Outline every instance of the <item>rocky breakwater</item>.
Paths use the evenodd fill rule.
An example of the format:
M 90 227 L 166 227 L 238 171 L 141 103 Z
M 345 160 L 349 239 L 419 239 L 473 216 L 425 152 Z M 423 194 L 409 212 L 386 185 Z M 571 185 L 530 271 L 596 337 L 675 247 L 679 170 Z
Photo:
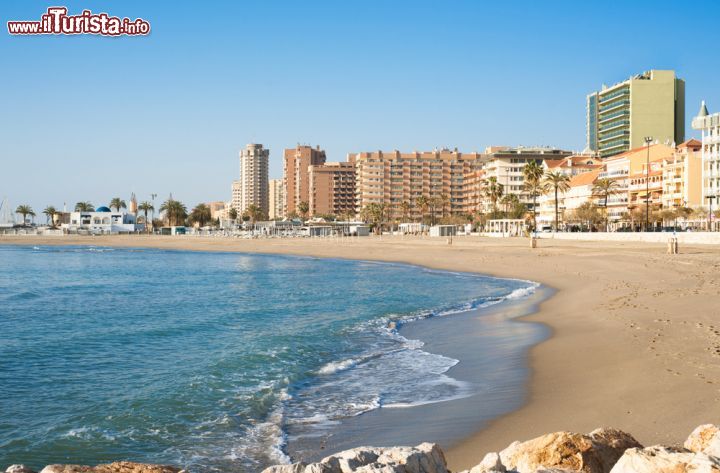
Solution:
M 644 447 L 628 433 L 613 429 L 598 429 L 588 434 L 580 434 L 569 432 L 559 432 L 548 434 L 523 442 L 514 442 L 502 451 L 487 453 L 480 463 L 464 473 L 720 473 L 720 427 L 708 424 L 695 429 L 682 446 L 658 446 Z M 377 448 L 369 447 L 360 447 L 329 456 L 316 463 L 298 463 L 274 466 L 266 469 L 262 473 L 449 473 L 443 452 L 437 445 L 425 443 L 414 447 Z
M 147 464 L 122 461 L 105 464 L 101 464 L 94 466 L 67 464 L 54 464 L 45 466 L 39 473 L 180 473 L 184 470 L 175 467 L 166 465 Z M 6 473 L 37 473 L 23 465 L 12 465 L 5 470 Z

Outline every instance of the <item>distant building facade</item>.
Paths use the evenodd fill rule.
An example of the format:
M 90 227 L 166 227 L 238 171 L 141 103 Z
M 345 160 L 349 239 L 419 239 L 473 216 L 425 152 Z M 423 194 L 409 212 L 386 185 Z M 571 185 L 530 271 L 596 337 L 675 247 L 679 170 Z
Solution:
M 264 148 L 262 144 L 249 144 L 239 153 L 240 161 L 240 166 L 239 207 L 235 208 L 240 212 L 244 212 L 249 206 L 253 205 L 259 207 L 266 215 L 269 210 L 269 150 Z
M 271 179 L 269 182 L 269 219 L 281 219 L 285 217 L 284 209 L 285 207 L 285 194 L 284 190 L 283 179 Z
M 351 157 L 349 162 L 335 162 L 309 166 L 309 175 L 310 191 L 309 200 L 310 216 L 327 215 L 333 215 L 345 218 L 355 217 L 356 213 L 355 190 L 356 177 L 354 158 Z
M 102 206 L 91 212 L 70 212 L 68 222 L 63 222 L 62 228 L 70 232 L 74 232 L 81 230 L 91 233 L 120 233 L 140 231 L 144 229 L 144 225 L 138 225 L 136 221 L 136 215 L 125 212 L 114 212 L 106 206 Z
M 609 87 L 603 86 L 602 90 L 588 94 L 586 103 L 587 117 L 587 146 L 590 150 L 598 152 L 603 159 L 642 146 L 646 137 L 652 137 L 655 141 L 672 145 L 684 141 L 685 128 L 685 82 L 677 78 L 673 70 L 651 70 Z
M 692 125 L 694 129 L 701 131 L 702 135 L 702 157 L 703 165 L 702 206 L 718 205 L 718 196 L 720 196 L 720 113 L 709 114 L 704 101 L 703 100 L 699 114 L 693 120 Z
M 662 194 L 662 207 L 669 209 L 684 207 L 696 208 L 702 206 L 702 172 L 703 168 L 701 142 L 695 139 L 691 139 L 679 145 L 672 156 L 665 158 L 662 168 L 663 173 L 662 180 L 663 185 Z
M 391 219 L 403 220 L 407 218 L 416 220 L 431 213 L 439 217 L 463 213 L 466 209 L 465 199 L 466 191 L 464 184 L 465 176 L 471 173 L 482 156 L 478 153 L 462 153 L 457 150 L 442 149 L 433 151 L 405 153 L 396 150 L 388 152 L 379 151 L 358 153 L 349 158 L 355 160 L 356 170 L 356 187 L 357 211 L 361 211 L 370 204 L 385 204 Z M 419 197 L 423 197 L 429 202 L 423 209 L 418 203 Z
M 324 164 L 326 160 L 326 156 L 325 151 L 318 146 L 315 149 L 310 146 L 303 146 L 299 145 L 295 148 L 285 149 L 284 152 L 283 183 L 285 198 L 284 216 L 300 213 L 298 207 L 301 202 L 307 202 L 309 205 L 310 195 L 309 166 L 315 166 Z

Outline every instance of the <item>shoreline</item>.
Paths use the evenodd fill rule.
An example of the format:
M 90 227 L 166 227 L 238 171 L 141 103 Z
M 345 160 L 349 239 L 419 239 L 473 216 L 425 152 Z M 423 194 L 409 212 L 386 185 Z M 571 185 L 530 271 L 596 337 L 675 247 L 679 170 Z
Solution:
M 497 277 L 533 280 L 556 290 L 554 296 L 542 302 L 538 311 L 519 320 L 543 323 L 550 328 L 550 338 L 530 348 L 527 360 L 530 370 L 526 402 L 521 407 L 490 422 L 487 426 L 448 450 L 449 467 L 458 470 L 477 464 L 486 452 L 502 449 L 513 441 L 528 439 L 549 431 L 562 430 L 585 432 L 604 425 L 632 432 L 643 444 L 680 442 L 697 425 L 720 420 L 720 341 L 714 314 L 720 289 L 720 257 L 717 246 L 681 247 L 681 255 L 666 255 L 663 244 L 541 240 L 537 249 L 531 251 L 526 239 L 457 238 L 451 247 L 442 239 L 403 237 L 371 237 L 341 241 L 309 239 L 275 240 L 245 240 L 190 237 L 124 236 L 81 237 L 0 237 L 0 244 L 47 245 L 86 245 L 283 254 L 401 262 L 450 271 L 465 271 Z

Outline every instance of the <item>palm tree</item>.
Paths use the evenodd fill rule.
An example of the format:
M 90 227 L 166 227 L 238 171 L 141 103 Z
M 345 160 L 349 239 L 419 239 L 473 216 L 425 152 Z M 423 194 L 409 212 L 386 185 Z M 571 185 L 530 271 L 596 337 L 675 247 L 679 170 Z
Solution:
M 548 171 L 545 175 L 544 180 L 544 189 L 547 191 L 554 191 L 555 209 L 555 226 L 554 230 L 557 232 L 559 225 L 559 210 L 558 193 L 560 192 L 564 193 L 570 190 L 570 177 L 566 174 L 557 171 L 553 172 Z
M 374 225 L 374 229 L 378 234 L 382 232 L 382 228 L 386 211 L 386 204 L 370 203 L 363 210 L 363 214 L 365 219 Z
M 497 204 L 499 200 L 503 197 L 504 191 L 504 186 L 497 181 L 497 177 L 491 176 L 484 181 L 483 188 L 483 194 L 491 200 L 492 208 L 492 213 L 495 214 L 497 213 Z
M 424 217 L 430 203 L 428 198 L 426 196 L 422 195 L 416 198 L 416 206 L 420 209 L 421 215 L 421 223 L 424 219 Z
M 171 197 L 162 204 L 160 208 L 160 212 L 164 212 L 170 226 L 177 226 L 179 222 L 183 221 L 187 216 L 187 209 L 185 205 L 178 201 L 171 198 Z
M 125 201 L 119 198 L 120 197 L 116 197 L 111 200 L 109 204 L 110 208 L 115 208 L 117 212 L 119 212 L 121 208 L 126 209 L 127 207 Z
M 43 212 L 47 217 L 47 221 L 50 225 L 52 229 L 56 228 L 55 223 L 55 215 L 58 213 L 54 206 L 47 206 L 43 211 Z
M 29 214 L 32 218 L 36 215 L 31 206 L 30 206 L 26 204 L 22 204 L 24 205 L 20 205 L 16 208 L 15 213 L 22 215 L 22 226 L 26 225 L 26 218 Z
M 254 225 L 257 221 L 262 219 L 264 217 L 264 213 L 262 209 L 258 206 L 254 204 L 252 204 L 247 207 L 246 211 L 245 211 L 250 218 L 251 223 Z M 303 204 L 303 202 L 300 203 Z
M 154 211 L 154 207 L 150 202 L 144 201 L 137 206 L 139 210 L 144 212 L 144 219 L 146 231 L 150 232 L 149 231 L 150 227 L 148 224 L 148 212 L 153 211 Z
M 605 212 L 605 232 L 609 231 L 608 230 L 608 222 L 607 205 L 609 196 L 619 193 L 619 185 L 617 181 L 606 178 L 602 178 L 597 180 L 592 189 L 592 193 L 599 196 L 603 197 L 603 205 Z
M 75 208 L 75 212 L 93 212 L 95 209 L 92 203 L 88 201 L 83 201 L 85 202 L 80 202 L 76 203 Z
M 542 185 L 541 181 L 544 171 L 541 165 L 539 165 L 537 161 L 531 161 L 523 167 L 524 183 L 524 189 L 531 195 L 533 203 L 532 215 L 533 229 L 534 231 L 536 228 L 537 198 L 542 191 Z
M 446 215 L 445 212 L 446 207 L 449 202 L 448 196 L 446 194 L 442 194 L 439 196 L 439 200 L 441 207 L 441 218 L 443 218 L 444 219 Z
M 304 221 L 305 219 L 306 221 L 309 210 L 309 203 L 306 201 L 300 201 L 298 205 L 298 210 L 303 218 Z
M 401 217 L 402 215 L 403 222 L 405 222 L 408 220 L 408 216 L 412 206 L 408 201 L 404 201 L 400 203 Z
M 228 216 L 230 220 L 234 221 L 237 219 L 238 215 L 237 209 L 233 208 L 231 208 L 228 213 Z
M 199 203 L 195 208 L 193 208 L 189 216 L 190 222 L 194 223 L 198 223 L 199 227 L 204 227 L 207 222 L 211 220 L 211 211 L 210 207 L 203 203 Z

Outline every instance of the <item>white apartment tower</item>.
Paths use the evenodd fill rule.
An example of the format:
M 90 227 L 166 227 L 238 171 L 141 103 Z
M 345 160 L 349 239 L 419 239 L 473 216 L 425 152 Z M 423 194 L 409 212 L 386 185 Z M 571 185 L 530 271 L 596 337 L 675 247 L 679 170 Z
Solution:
M 260 208 L 267 215 L 269 211 L 269 150 L 263 148 L 263 144 L 249 144 L 239 153 L 240 161 L 240 175 L 236 210 L 240 213 L 244 212 L 250 205 L 254 205 Z M 234 196 L 233 203 L 236 204 Z
M 720 195 L 720 113 L 715 113 L 710 115 L 704 101 L 703 101 L 698 115 L 693 119 L 692 124 L 694 129 L 701 130 L 702 136 L 702 204 L 710 206 L 719 204 L 717 200 Z

